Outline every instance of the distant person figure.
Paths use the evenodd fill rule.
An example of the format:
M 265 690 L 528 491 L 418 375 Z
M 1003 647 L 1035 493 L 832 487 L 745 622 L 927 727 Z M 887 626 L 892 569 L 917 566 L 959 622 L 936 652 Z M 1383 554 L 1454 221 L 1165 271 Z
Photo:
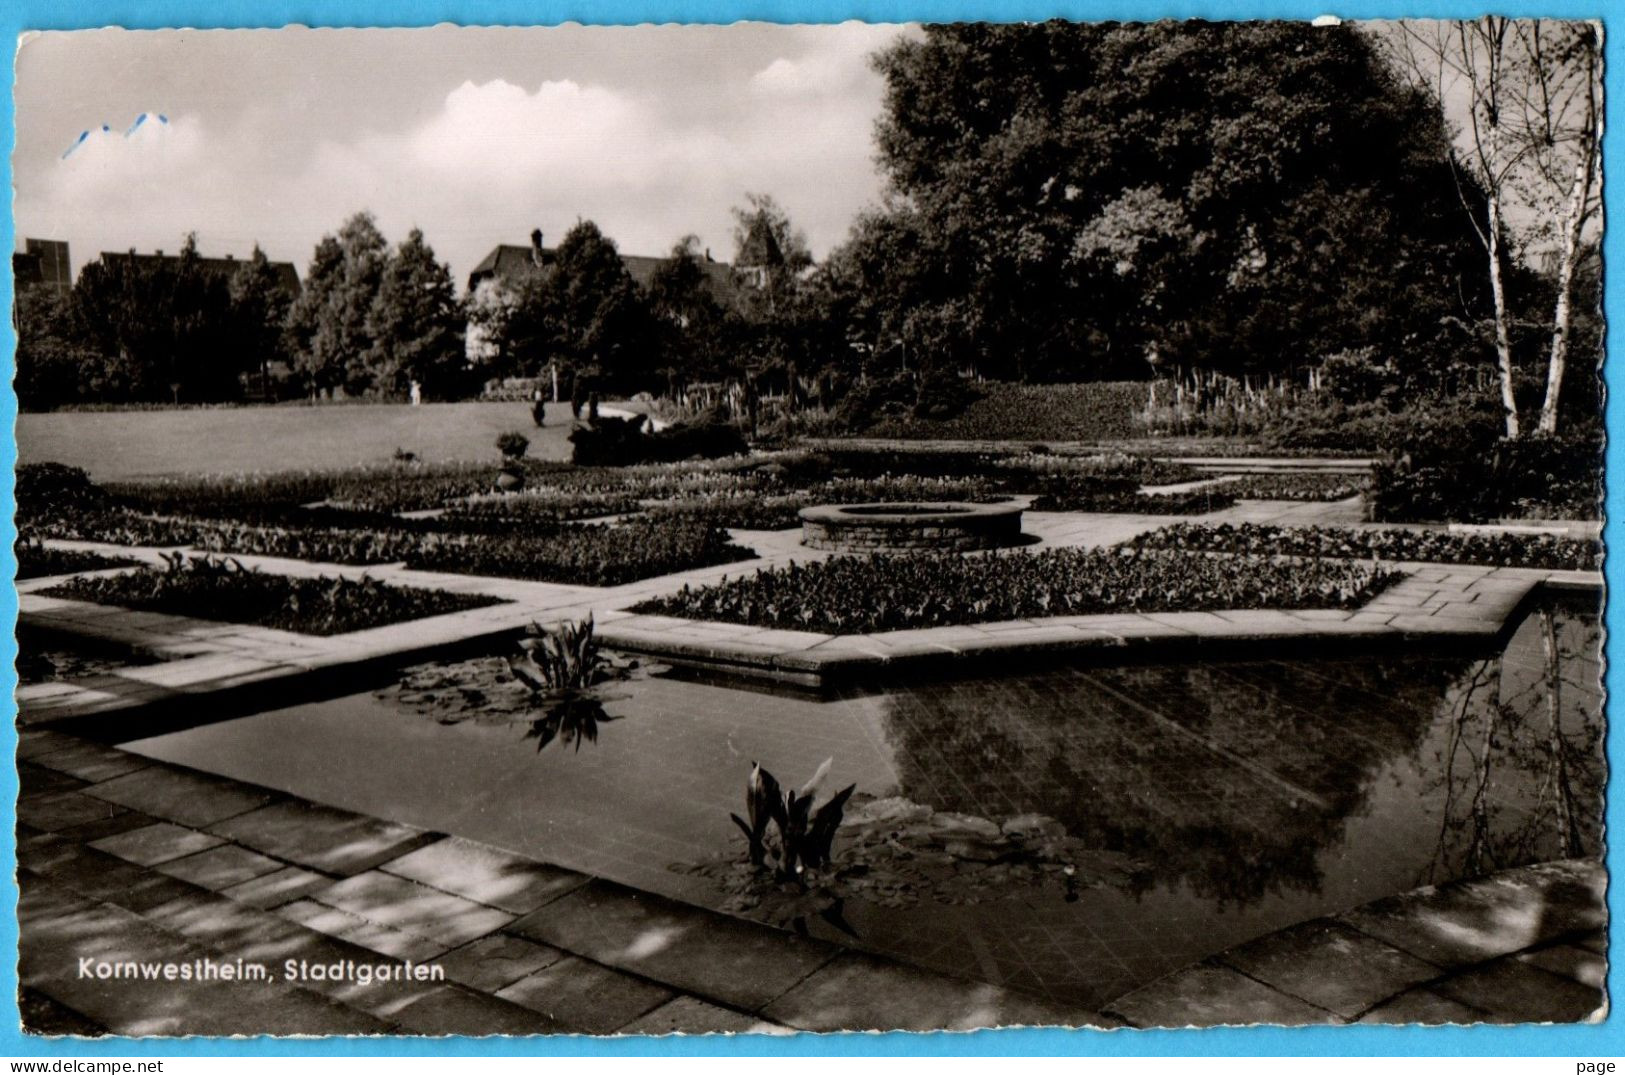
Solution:
M 587 403 L 587 421 L 591 424 L 596 424 L 599 418 L 599 400 L 597 391 L 593 391 L 589 395 Z
M 410 391 L 409 396 L 411 405 L 416 406 L 420 405 L 422 401 L 421 385 L 418 381 L 413 380 L 410 385 Z
M 534 389 L 531 409 L 534 425 L 539 428 L 544 426 L 545 418 L 545 403 L 543 394 L 540 388 Z

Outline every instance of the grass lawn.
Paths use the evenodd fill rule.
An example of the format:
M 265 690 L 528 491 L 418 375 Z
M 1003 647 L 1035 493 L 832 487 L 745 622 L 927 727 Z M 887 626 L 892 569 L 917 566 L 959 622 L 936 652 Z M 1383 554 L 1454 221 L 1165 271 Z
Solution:
M 191 475 L 343 468 L 390 461 L 397 448 L 413 452 L 424 462 L 497 461 L 496 435 L 514 429 L 530 438 L 530 457 L 567 461 L 571 448 L 567 438 L 571 422 L 568 404 L 548 404 L 545 428 L 535 429 L 528 403 L 431 403 L 415 407 L 403 404 L 292 405 L 189 410 L 26 413 L 18 415 L 16 430 L 19 463 L 56 462 L 82 467 L 100 481 Z

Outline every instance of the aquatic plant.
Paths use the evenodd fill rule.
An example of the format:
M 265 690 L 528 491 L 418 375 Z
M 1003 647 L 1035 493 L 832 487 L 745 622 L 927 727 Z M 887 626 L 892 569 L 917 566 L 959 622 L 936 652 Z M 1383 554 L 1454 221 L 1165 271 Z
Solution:
M 819 787 L 831 768 L 833 759 L 827 759 L 800 790 L 784 790 L 772 774 L 755 762 L 745 789 L 748 822 L 735 813 L 729 816 L 747 837 L 748 854 L 752 867 L 770 868 L 780 880 L 800 881 L 805 870 L 830 864 L 834 836 L 841 822 L 845 805 L 855 790 L 855 783 L 838 792 L 815 811 L 811 810 Z M 776 830 L 776 839 L 769 829 L 770 823 Z
M 593 618 L 590 613 L 584 621 L 564 622 L 551 627 L 543 627 L 533 622 L 526 637 L 519 642 L 521 655 L 508 657 L 509 668 L 516 678 L 538 693 L 553 691 L 586 689 L 600 681 L 607 664 L 595 636 Z

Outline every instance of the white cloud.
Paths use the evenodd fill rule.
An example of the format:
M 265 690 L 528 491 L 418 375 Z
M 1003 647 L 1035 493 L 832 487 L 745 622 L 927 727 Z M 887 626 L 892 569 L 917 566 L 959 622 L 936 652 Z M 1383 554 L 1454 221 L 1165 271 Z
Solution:
M 371 209 L 392 241 L 417 225 L 460 277 L 497 242 L 521 242 L 538 225 L 554 240 L 579 217 L 594 219 L 628 253 L 660 254 L 682 235 L 693 231 L 722 258 L 731 254 L 731 209 L 751 190 L 773 194 L 821 254 L 842 240 L 855 213 L 879 194 L 871 136 L 881 97 L 880 79 L 866 66 L 869 53 L 896 34 L 896 29 L 848 25 L 808 30 L 779 56 L 734 76 L 736 81 L 687 96 L 563 78 L 528 87 L 501 79 L 461 82 L 415 121 L 396 129 L 323 136 L 287 122 L 269 124 L 263 112 L 229 128 L 193 115 L 171 116 L 167 125 L 148 122 L 126 139 L 121 129 L 96 134 L 45 173 L 18 174 L 18 234 L 71 239 L 76 265 L 105 249 L 177 247 L 188 230 L 197 230 L 204 253 L 246 253 L 253 240 L 303 268 L 317 239 L 358 209 Z

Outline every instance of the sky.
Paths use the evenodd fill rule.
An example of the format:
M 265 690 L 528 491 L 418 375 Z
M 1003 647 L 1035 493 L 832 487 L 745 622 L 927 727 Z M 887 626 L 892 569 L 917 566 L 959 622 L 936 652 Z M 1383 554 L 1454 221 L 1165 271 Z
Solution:
M 419 30 L 79 31 L 29 35 L 17 54 L 14 212 L 19 246 L 24 237 L 68 240 L 74 272 L 105 250 L 177 251 L 192 230 L 204 255 L 248 257 L 256 241 L 273 260 L 294 262 L 303 278 L 314 244 L 357 210 L 370 210 L 391 243 L 417 226 L 459 282 L 496 243 L 524 244 L 535 227 L 552 246 L 577 219 L 592 219 L 628 254 L 662 255 L 689 232 L 720 261 L 734 255 L 732 209 L 750 192 L 772 194 L 820 257 L 843 240 L 856 214 L 882 195 L 872 140 L 884 90 L 867 57 L 912 28 L 851 23 L 835 26 L 436 28 Z

